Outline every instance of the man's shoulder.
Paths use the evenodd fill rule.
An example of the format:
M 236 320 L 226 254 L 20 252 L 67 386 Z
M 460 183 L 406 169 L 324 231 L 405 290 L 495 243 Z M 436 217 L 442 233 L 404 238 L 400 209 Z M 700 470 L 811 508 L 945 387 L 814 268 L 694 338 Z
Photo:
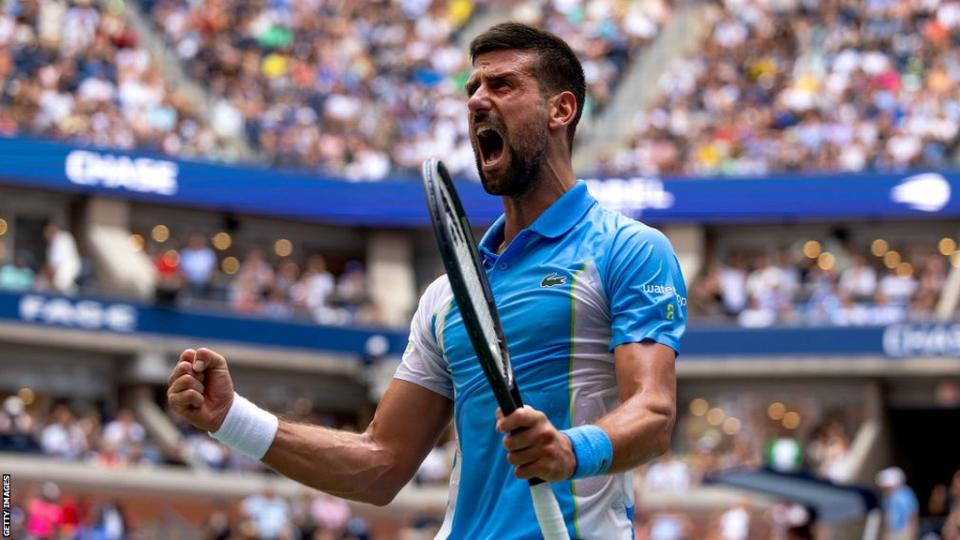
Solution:
M 625 251 L 634 251 L 640 249 L 651 249 L 656 252 L 673 252 L 672 246 L 666 235 L 656 228 L 614 210 L 604 208 L 597 204 L 588 215 L 586 227 L 602 239 L 603 247 L 602 252 L 615 257 Z
M 424 291 L 420 301 L 421 307 L 429 307 L 429 311 L 435 311 L 442 305 L 450 301 L 453 295 L 447 274 L 443 274 L 430 283 Z

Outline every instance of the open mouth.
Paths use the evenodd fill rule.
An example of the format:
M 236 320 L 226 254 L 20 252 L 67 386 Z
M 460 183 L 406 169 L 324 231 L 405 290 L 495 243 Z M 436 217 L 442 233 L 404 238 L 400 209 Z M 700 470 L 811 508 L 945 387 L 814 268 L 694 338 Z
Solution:
M 489 167 L 497 164 L 505 154 L 505 146 L 503 137 L 498 131 L 492 128 L 483 127 L 477 130 L 477 140 L 481 155 L 484 167 Z

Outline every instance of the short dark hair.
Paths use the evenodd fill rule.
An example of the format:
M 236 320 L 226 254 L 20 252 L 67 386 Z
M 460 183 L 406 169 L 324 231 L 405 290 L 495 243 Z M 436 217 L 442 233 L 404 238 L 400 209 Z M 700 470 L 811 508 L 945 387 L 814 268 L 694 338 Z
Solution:
M 537 54 L 534 74 L 540 83 L 541 90 L 551 93 L 571 91 L 576 98 L 577 110 L 573 121 L 568 127 L 568 144 L 572 148 L 575 131 L 584 107 L 586 90 L 585 77 L 581 63 L 569 45 L 561 38 L 551 33 L 518 22 L 505 22 L 493 26 L 473 39 L 470 44 L 470 53 L 472 63 L 482 53 L 499 50 L 508 50 L 531 51 Z

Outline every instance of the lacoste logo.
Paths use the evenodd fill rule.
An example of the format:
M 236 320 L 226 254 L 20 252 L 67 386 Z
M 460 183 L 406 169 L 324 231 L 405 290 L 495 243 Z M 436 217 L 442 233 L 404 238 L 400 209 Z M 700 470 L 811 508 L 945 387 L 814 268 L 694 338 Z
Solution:
M 671 303 L 666 305 L 666 319 L 669 320 L 673 320 L 675 313 L 675 309 L 674 304 Z
M 541 288 L 545 288 L 552 287 L 565 284 L 566 282 L 567 276 L 561 275 L 556 272 L 552 272 L 543 278 L 540 284 Z

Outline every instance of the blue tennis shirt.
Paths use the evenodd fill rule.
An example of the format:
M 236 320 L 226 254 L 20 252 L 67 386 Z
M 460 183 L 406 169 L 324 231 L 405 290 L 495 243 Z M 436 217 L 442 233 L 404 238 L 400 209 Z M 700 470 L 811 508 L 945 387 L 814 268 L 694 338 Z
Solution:
M 686 290 L 677 259 L 667 238 L 657 230 L 600 206 L 588 192 L 586 184 L 580 181 L 527 228 L 520 232 L 500 256 L 496 250 L 503 240 L 504 216 L 500 217 L 485 234 L 478 248 L 489 278 L 510 352 L 517 382 L 525 403 L 544 412 L 557 429 L 592 423 L 619 405 L 613 350 L 621 344 L 651 340 L 677 350 L 686 323 Z M 454 400 L 458 449 L 450 481 L 448 510 L 437 539 L 520 540 L 541 538 L 527 482 L 516 478 L 502 445 L 503 435 L 495 431 L 496 400 L 483 376 L 445 275 L 427 287 L 411 324 L 410 340 L 395 377 L 424 387 Z M 612 540 L 632 537 L 633 492 L 632 475 L 626 472 L 550 484 L 563 511 L 571 538 Z

